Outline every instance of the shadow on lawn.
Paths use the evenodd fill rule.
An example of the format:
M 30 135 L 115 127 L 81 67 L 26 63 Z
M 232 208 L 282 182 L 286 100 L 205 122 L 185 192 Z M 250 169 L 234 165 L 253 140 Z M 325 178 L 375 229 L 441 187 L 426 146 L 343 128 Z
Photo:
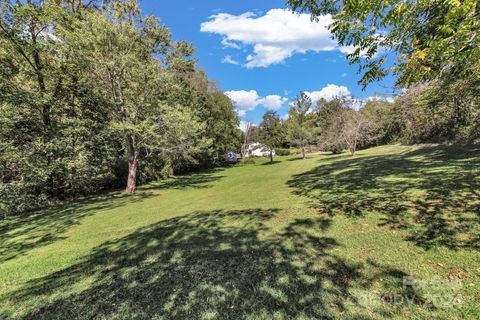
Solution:
M 74 225 L 78 225 L 82 219 L 101 210 L 111 209 L 122 206 L 126 204 L 143 200 L 152 196 L 152 192 L 139 192 L 133 195 L 115 192 L 101 196 L 97 196 L 82 200 L 76 200 L 75 203 L 69 203 L 26 215 L 15 216 L 0 220 L 0 263 L 4 262 L 24 254 L 30 250 L 53 243 L 54 242 L 63 239 L 63 234 Z
M 311 200 L 311 205 L 321 212 L 329 215 L 342 214 L 352 217 L 358 217 L 370 212 L 380 212 L 383 216 L 382 225 L 408 230 L 407 239 L 426 249 L 436 246 L 444 246 L 453 249 L 461 248 L 480 249 L 479 235 L 480 217 L 480 179 L 478 169 L 480 165 L 480 146 L 466 147 L 430 146 L 411 151 L 389 155 L 354 157 L 342 157 L 331 163 L 322 164 L 310 171 L 297 175 L 287 184 L 294 189 L 294 194 L 307 197 Z
M 275 160 L 273 161 L 269 161 L 262 164 L 261 165 L 265 166 L 274 165 L 282 162 L 283 161 Z
M 196 173 L 191 173 L 187 175 L 181 175 L 173 177 L 163 181 L 159 181 L 140 188 L 141 190 L 164 189 L 178 189 L 182 190 L 187 189 L 204 189 L 212 187 L 211 183 L 219 180 L 225 177 L 217 174 L 225 169 L 221 168 L 216 168 Z
M 166 189 L 178 189 L 182 190 L 192 188 L 207 188 L 211 187 L 210 183 L 223 178 L 216 174 L 221 168 L 187 176 L 181 176 L 142 187 L 134 194 L 117 192 L 91 197 L 40 211 L 32 214 L 9 217 L 0 221 L 0 263 L 7 261 L 23 254 L 35 248 L 47 245 L 62 239 L 65 232 L 73 226 L 79 224 L 82 219 L 99 211 L 117 208 L 135 202 L 142 201 L 155 195 L 153 190 Z
M 363 264 L 349 262 L 334 253 L 340 245 L 332 238 L 319 236 L 319 231 L 329 227 L 329 219 L 310 219 L 294 221 L 281 232 L 272 234 L 266 224 L 279 210 L 252 209 L 240 211 L 221 211 L 199 212 L 188 216 L 167 220 L 138 231 L 124 238 L 101 245 L 76 265 L 31 282 L 8 298 L 11 302 L 22 302 L 32 308 L 24 319 L 90 319 L 94 318 L 157 319 L 265 319 L 303 317 L 307 319 L 326 319 L 335 318 L 358 307 L 358 301 L 351 290 L 375 290 L 383 292 L 402 291 L 401 282 L 406 273 L 370 261 Z M 390 314 L 381 304 L 376 312 Z M 358 314 L 354 319 L 370 319 Z M 36 301 L 37 306 L 32 306 L 31 301 Z

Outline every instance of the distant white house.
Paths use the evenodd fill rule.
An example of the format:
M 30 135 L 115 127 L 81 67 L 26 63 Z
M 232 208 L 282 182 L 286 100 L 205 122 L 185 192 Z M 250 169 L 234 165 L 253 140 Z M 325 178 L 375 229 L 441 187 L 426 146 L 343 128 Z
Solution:
M 268 148 L 263 145 L 259 143 L 249 143 L 246 149 L 247 156 L 254 156 L 258 157 L 265 156 L 270 156 L 270 152 Z M 275 156 L 276 155 L 275 150 L 272 151 L 273 156 Z

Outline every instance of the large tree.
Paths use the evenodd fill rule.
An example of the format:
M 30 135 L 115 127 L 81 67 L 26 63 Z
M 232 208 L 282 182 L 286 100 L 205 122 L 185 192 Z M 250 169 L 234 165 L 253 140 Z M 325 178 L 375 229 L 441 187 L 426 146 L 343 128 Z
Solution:
M 185 42 L 174 42 L 168 29 L 160 24 L 157 18 L 149 16 L 143 17 L 135 0 L 111 2 L 102 9 L 89 15 L 83 20 L 79 21 L 78 31 L 69 39 L 75 46 L 76 59 L 84 60 L 92 81 L 112 104 L 113 117 L 112 128 L 123 138 L 128 164 L 127 192 L 134 192 L 136 188 L 138 163 L 141 158 L 157 150 L 178 151 L 188 150 L 189 132 L 197 130 L 198 123 L 193 115 L 179 103 L 172 105 L 161 99 L 162 88 L 167 86 L 171 77 L 180 72 L 193 72 L 194 61 L 186 59 L 193 53 L 193 49 Z M 171 144 L 165 142 L 175 143 L 180 149 L 170 148 Z
M 278 115 L 275 111 L 268 111 L 263 115 L 263 119 L 259 126 L 259 132 L 258 137 L 260 143 L 268 148 L 270 157 L 270 162 L 273 162 L 273 152 L 275 148 L 279 146 L 282 142 L 283 134 L 283 128 L 282 123 Z
M 92 6 L 87 6 L 80 2 L 75 6 L 75 12 L 68 4 L 74 1 L 33 1 L 15 2 L 1 0 L 0 5 L 0 211 L 10 212 L 30 210 L 54 200 L 97 191 L 114 180 L 113 168 L 116 164 L 115 139 L 108 127 L 109 118 L 108 103 L 100 96 L 96 94 L 93 86 L 86 81 L 84 70 L 73 60 L 66 46 L 65 34 L 77 31 L 71 22 L 82 18 L 84 13 L 92 10 Z
M 394 0 L 388 1 L 380 0 L 347 1 L 343 0 L 287 0 L 288 3 L 294 11 L 311 13 L 313 19 L 317 19 L 323 15 L 331 14 L 334 22 L 329 28 L 341 46 L 351 46 L 354 50 L 348 56 L 351 62 L 360 63 L 363 76 L 359 82 L 365 86 L 391 73 L 398 76 L 397 84 L 403 86 L 438 79 L 446 80 L 475 77 L 478 81 L 480 62 L 480 4 L 479 0 L 452 1 L 438 0 L 420 0 L 416 1 Z M 387 58 L 391 52 L 396 57 Z
M 318 141 L 322 149 L 331 151 L 334 153 L 338 153 L 347 148 L 353 156 L 358 148 L 365 146 L 376 141 L 381 136 L 378 132 L 378 126 L 382 124 L 377 122 L 381 119 L 371 107 L 365 109 L 365 106 L 359 110 L 354 109 L 355 101 L 349 98 L 338 97 L 329 101 L 322 99 L 319 100 L 315 111 L 316 123 L 320 133 Z
M 216 165 L 223 151 L 238 146 L 240 136 L 237 128 L 238 120 L 230 100 L 200 72 L 194 70 L 195 60 L 190 57 L 194 51 L 189 43 L 172 41 L 169 30 L 155 18 L 141 15 L 137 2 L 132 0 L 103 1 L 57 0 L 18 1 L 0 0 L 0 211 L 6 214 L 33 209 L 68 198 L 94 193 L 102 189 L 124 185 L 128 175 L 128 192 L 135 190 L 136 184 L 160 178 L 177 170 L 186 170 L 199 165 Z M 198 76 L 201 80 L 198 86 L 193 79 Z
M 375 119 L 360 111 L 352 109 L 348 109 L 346 112 L 346 119 L 344 128 L 342 134 L 342 136 L 352 156 L 354 156 L 358 148 L 366 145 L 377 139 L 375 130 L 376 128 Z
M 317 103 L 314 114 L 315 118 L 315 123 L 318 129 L 319 133 L 317 142 L 322 150 L 330 151 L 335 154 L 342 152 L 347 146 L 346 142 L 344 138 L 346 122 L 347 122 L 347 110 L 348 110 L 346 98 L 337 97 L 329 101 L 321 98 Z
M 210 81 L 202 71 L 197 71 L 190 74 L 188 78 L 189 87 L 195 90 L 188 97 L 194 109 L 201 121 L 205 124 L 205 128 L 202 134 L 206 139 L 207 144 L 200 155 L 200 165 L 211 165 L 225 162 L 224 156 L 227 152 L 241 149 L 242 141 L 242 132 L 239 126 L 240 122 L 237 114 L 234 109 L 233 103 L 217 86 L 214 82 Z M 189 90 L 183 90 L 184 92 Z
M 301 150 L 303 159 L 305 159 L 305 148 L 311 141 L 313 137 L 313 121 L 312 117 L 309 117 L 309 112 L 311 112 L 312 102 L 311 98 L 304 92 L 300 92 L 300 93 L 291 104 L 290 107 L 287 124 L 289 138 L 292 144 L 298 146 Z

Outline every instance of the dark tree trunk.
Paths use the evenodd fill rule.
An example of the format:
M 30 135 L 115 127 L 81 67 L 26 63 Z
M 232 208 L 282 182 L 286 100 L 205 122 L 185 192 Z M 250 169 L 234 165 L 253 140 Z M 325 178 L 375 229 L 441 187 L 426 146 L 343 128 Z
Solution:
M 273 160 L 273 152 L 271 148 L 270 150 L 270 161 L 272 164 Z
M 127 183 L 126 192 L 130 193 L 134 193 L 136 189 L 136 179 L 138 163 L 138 152 L 135 145 L 135 140 L 133 136 L 129 136 L 127 139 L 128 149 L 127 147 L 128 159 L 128 176 Z
M 42 98 L 44 98 L 46 93 L 46 88 L 45 81 L 43 73 L 43 64 L 40 57 L 40 54 L 37 47 L 37 43 L 36 22 L 31 18 L 29 27 L 30 34 L 34 49 L 32 54 L 33 54 L 33 65 L 36 76 L 39 89 Z M 44 124 L 45 131 L 49 131 L 50 121 L 50 108 L 48 104 L 44 101 L 42 101 L 42 116 Z M 29 5 L 33 1 L 28 1 Z
M 305 153 L 305 149 L 303 145 L 301 149 L 302 149 L 302 158 L 305 159 L 306 158 Z

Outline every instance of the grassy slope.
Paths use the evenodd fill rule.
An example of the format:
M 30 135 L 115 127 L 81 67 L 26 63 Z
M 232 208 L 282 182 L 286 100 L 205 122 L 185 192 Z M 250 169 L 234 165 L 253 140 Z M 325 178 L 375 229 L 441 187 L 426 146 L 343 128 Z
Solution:
M 356 156 L 315 156 L 303 161 L 285 157 L 273 165 L 256 164 L 197 174 L 147 186 L 132 196 L 114 193 L 19 220 L 0 221 L 0 318 L 97 318 L 222 319 L 248 319 L 377 318 L 472 318 L 479 315 L 480 290 L 479 217 L 480 206 L 479 149 L 426 146 L 407 147 L 387 146 L 362 151 Z M 423 288 L 404 288 L 401 280 L 406 276 L 427 280 L 441 279 L 442 289 L 432 283 Z M 429 300 L 433 293 L 446 298 L 457 297 L 454 308 L 433 307 Z M 444 288 L 447 279 L 461 279 L 461 288 Z M 413 303 L 401 303 L 399 296 L 413 298 Z M 385 302 L 393 296 L 396 302 Z

